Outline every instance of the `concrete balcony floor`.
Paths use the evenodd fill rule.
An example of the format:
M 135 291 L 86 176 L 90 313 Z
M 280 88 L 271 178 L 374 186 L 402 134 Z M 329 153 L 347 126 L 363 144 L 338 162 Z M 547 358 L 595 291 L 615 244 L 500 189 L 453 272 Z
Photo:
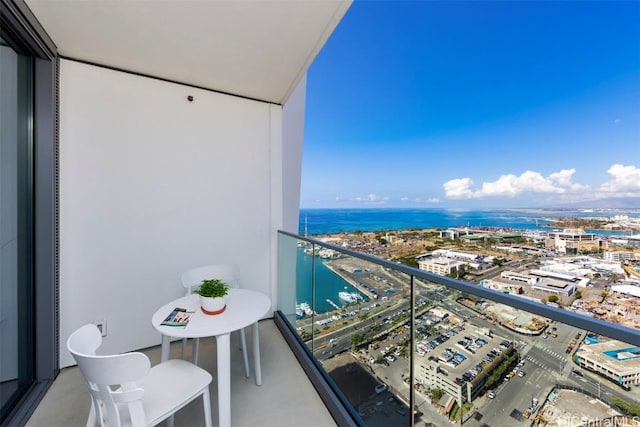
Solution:
M 239 333 L 231 334 L 232 351 L 231 360 L 231 414 L 233 426 L 292 427 L 330 427 L 336 424 L 300 365 L 272 320 L 268 319 L 260 322 L 260 340 L 263 386 L 256 386 L 253 375 L 249 378 L 245 377 L 242 353 L 239 346 Z M 64 427 L 85 426 L 90 406 L 90 398 L 78 368 L 74 366 L 62 370 L 25 426 L 30 427 Z M 211 372 L 214 378 L 210 388 L 214 426 L 218 426 L 215 338 L 200 340 L 199 365 Z M 181 410 L 175 417 L 175 426 L 204 427 L 201 401 L 196 401 Z M 152 366 L 160 361 L 160 346 L 142 350 L 150 359 Z M 181 341 L 175 341 L 171 348 L 171 357 L 180 358 Z M 247 341 L 251 344 L 251 330 L 247 328 Z M 191 358 L 191 345 L 188 345 L 188 357 Z M 253 364 L 250 351 L 250 364 Z

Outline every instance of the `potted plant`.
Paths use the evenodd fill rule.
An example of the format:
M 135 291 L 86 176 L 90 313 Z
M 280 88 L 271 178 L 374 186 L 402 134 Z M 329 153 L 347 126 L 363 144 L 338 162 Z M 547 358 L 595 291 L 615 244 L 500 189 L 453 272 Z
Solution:
M 205 279 L 193 293 L 200 295 L 201 309 L 206 314 L 213 315 L 222 313 L 226 308 L 226 296 L 228 293 L 228 285 L 220 279 Z

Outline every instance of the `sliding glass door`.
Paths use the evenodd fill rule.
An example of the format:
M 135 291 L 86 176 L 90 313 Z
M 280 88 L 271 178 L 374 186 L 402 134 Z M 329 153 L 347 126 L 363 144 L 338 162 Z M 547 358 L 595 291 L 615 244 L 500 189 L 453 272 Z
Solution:
M 0 394 L 3 418 L 34 381 L 33 327 L 33 252 L 34 248 L 33 231 L 33 142 L 32 138 L 33 98 L 33 58 L 28 55 L 21 55 L 4 39 L 0 39 L 0 254 Z

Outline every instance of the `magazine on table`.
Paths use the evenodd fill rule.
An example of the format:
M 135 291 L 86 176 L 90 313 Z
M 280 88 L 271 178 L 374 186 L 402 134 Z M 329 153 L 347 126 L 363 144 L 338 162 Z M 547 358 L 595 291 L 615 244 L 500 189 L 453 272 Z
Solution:
M 192 316 L 194 312 L 190 312 L 183 308 L 174 308 L 172 312 L 161 322 L 161 325 L 167 326 L 182 327 L 186 327 Z

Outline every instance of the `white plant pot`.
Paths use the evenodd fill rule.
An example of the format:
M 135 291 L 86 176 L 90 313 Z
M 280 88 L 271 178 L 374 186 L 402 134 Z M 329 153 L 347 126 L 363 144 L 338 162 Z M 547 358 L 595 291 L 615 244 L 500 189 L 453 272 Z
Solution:
M 200 296 L 200 299 L 202 311 L 206 314 L 213 315 L 222 313 L 226 308 L 226 297 L 216 297 L 218 298 L 206 297 Z

